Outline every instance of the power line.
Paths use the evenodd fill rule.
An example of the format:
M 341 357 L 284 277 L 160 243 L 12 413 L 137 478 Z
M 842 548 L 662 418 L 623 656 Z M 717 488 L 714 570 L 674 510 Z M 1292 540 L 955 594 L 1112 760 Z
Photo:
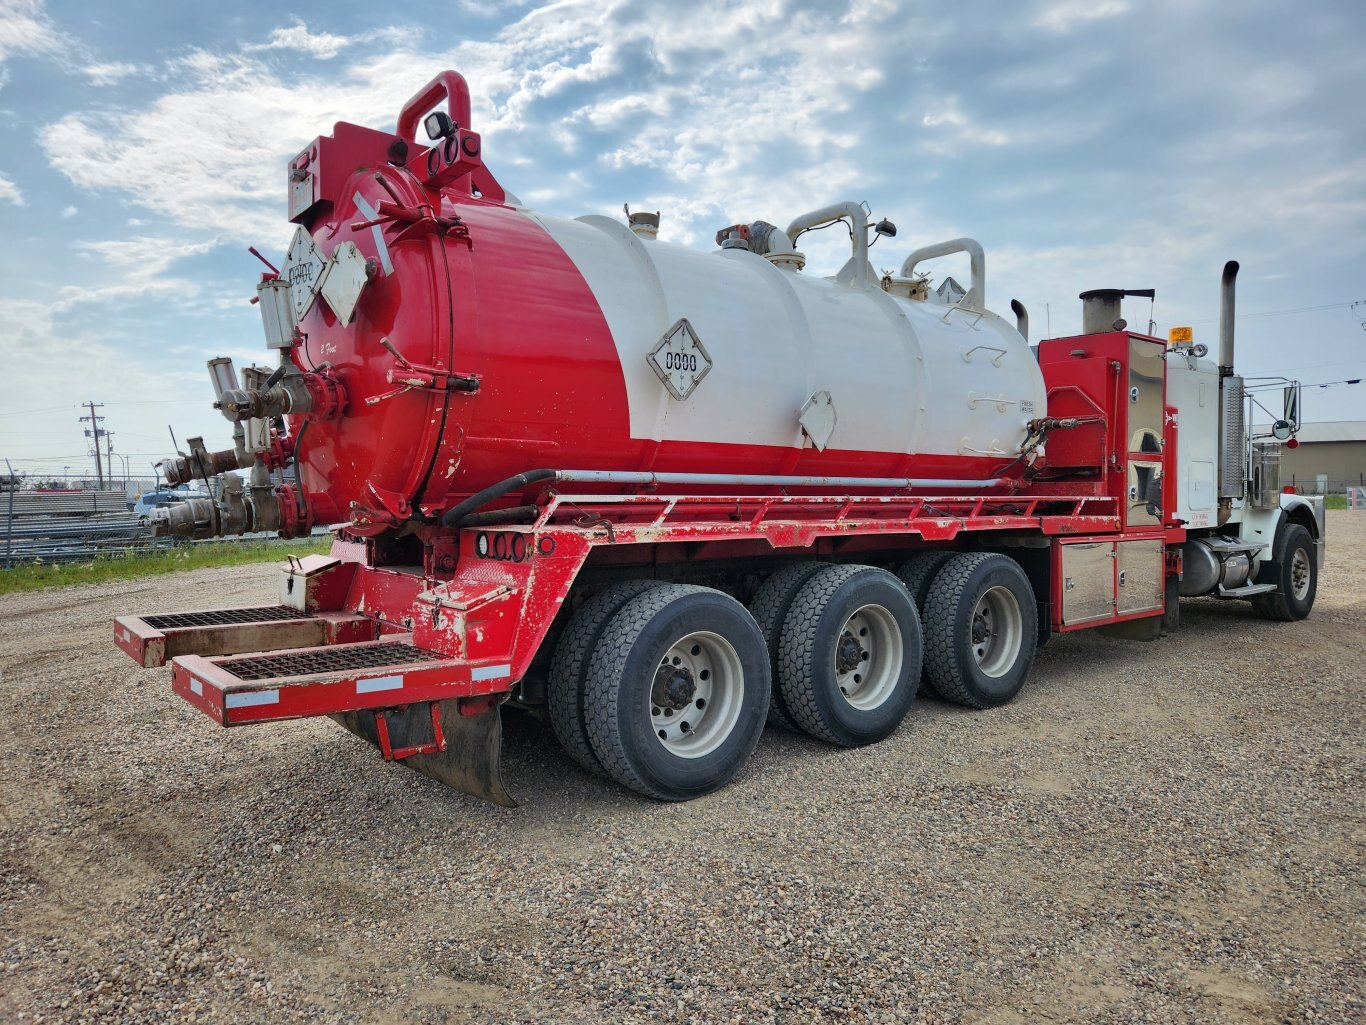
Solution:
M 1235 319 L 1239 320 L 1254 319 L 1325 311 L 1335 309 L 1346 309 L 1358 304 L 1351 301 L 1303 307 L 1267 310 L 1236 314 Z M 1207 317 L 1190 320 L 1190 324 L 1214 322 L 1218 317 Z

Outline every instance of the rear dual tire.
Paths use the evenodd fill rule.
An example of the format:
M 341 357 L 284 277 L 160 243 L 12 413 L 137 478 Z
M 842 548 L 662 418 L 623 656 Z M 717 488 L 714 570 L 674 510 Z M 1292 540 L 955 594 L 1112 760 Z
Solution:
M 556 647 L 549 675 L 548 706 L 552 728 L 563 749 L 581 767 L 600 778 L 607 776 L 588 738 L 585 714 L 588 667 L 601 636 L 612 619 L 630 600 L 661 584 L 654 580 L 633 580 L 610 585 L 586 599 L 572 615 Z
M 780 701 L 793 722 L 809 735 L 842 746 L 860 746 L 886 738 L 903 721 L 918 691 L 923 646 L 919 614 L 903 583 L 885 570 L 856 565 L 834 565 L 821 568 L 797 590 L 784 620 L 776 656 Z
M 596 643 L 586 671 L 584 718 L 587 738 L 602 770 L 613 780 L 637 792 L 663 801 L 681 801 L 701 796 L 724 786 L 739 772 L 759 741 L 770 702 L 770 668 L 763 638 L 752 616 L 738 602 L 721 592 L 698 586 L 661 584 L 629 600 L 609 620 Z
M 1005 704 L 1016 696 L 1030 674 L 1037 644 L 1037 608 L 1029 579 L 1016 561 L 998 553 L 961 553 L 946 562 L 935 577 L 926 598 L 926 673 L 935 690 L 947 700 L 980 710 Z

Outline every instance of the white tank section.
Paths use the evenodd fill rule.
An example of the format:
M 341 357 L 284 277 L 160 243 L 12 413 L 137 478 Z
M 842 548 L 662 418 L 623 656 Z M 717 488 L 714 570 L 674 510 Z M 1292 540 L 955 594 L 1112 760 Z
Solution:
M 1027 421 L 1045 414 L 1046 389 L 1041 371 L 1026 342 L 1013 325 L 994 314 L 962 304 L 952 307 L 890 295 L 871 277 L 841 273 L 840 280 L 809 275 L 739 247 L 706 252 L 639 236 L 619 221 L 599 216 L 564 219 L 529 212 L 573 260 L 593 293 L 609 325 L 625 376 L 632 437 L 643 439 L 801 447 L 806 442 L 842 450 L 1013 459 L 1025 439 Z M 675 401 L 647 360 L 665 334 L 684 317 L 701 343 L 697 368 L 704 374 L 685 401 Z M 820 437 L 830 420 L 822 392 L 833 409 L 833 430 Z M 811 443 L 804 439 L 800 417 L 805 408 Z

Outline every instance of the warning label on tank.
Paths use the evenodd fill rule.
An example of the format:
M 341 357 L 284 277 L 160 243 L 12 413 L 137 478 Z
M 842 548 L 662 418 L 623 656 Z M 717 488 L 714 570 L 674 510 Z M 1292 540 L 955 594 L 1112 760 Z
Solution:
M 286 261 L 281 273 L 288 282 L 291 302 L 296 322 L 302 318 L 313 302 L 326 264 L 308 232 L 301 226 L 295 234 L 289 248 Z
M 647 357 L 647 361 L 673 396 L 680 401 L 686 400 L 712 367 L 712 362 L 700 339 L 687 319 L 683 318 L 675 323 L 664 336 L 658 345 Z

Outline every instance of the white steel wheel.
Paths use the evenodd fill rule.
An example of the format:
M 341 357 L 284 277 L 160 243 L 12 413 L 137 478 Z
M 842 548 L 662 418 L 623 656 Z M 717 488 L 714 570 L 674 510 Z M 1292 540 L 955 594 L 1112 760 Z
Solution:
M 1023 641 L 1023 619 L 1018 598 L 1009 588 L 998 585 L 986 589 L 975 602 L 970 625 L 970 638 L 973 655 L 979 669 L 984 675 L 993 678 L 1000 678 L 1013 668 L 1019 656 Z
M 799 727 L 812 736 L 846 747 L 874 743 L 892 733 L 904 718 L 917 694 L 920 675 L 922 644 L 919 615 L 905 584 L 888 572 L 871 566 L 831 565 L 817 572 L 798 592 L 783 622 L 778 687 L 785 705 Z
M 657 737 L 670 753 L 683 758 L 698 758 L 713 752 L 730 737 L 734 730 L 744 703 L 744 670 L 734 646 L 723 636 L 707 631 L 698 631 L 684 636 L 667 650 L 656 672 L 649 697 L 651 721 Z
M 856 709 L 871 710 L 880 707 L 894 690 L 903 673 L 905 657 L 905 647 L 898 624 L 890 611 L 881 605 L 871 604 L 858 608 L 843 625 L 834 652 L 834 669 L 839 690 L 845 700 Z
M 596 643 L 585 679 L 585 723 L 590 746 L 607 775 L 628 788 L 659 800 L 682 801 L 711 792 L 733 779 L 757 745 L 768 711 L 771 689 L 768 653 L 757 623 L 747 610 L 727 594 L 701 586 L 662 584 L 631 599 L 610 619 Z
M 1311 558 L 1307 549 L 1301 547 L 1294 550 L 1291 560 L 1290 569 L 1291 588 L 1294 598 L 1298 601 L 1304 601 L 1309 592 L 1312 577 Z

